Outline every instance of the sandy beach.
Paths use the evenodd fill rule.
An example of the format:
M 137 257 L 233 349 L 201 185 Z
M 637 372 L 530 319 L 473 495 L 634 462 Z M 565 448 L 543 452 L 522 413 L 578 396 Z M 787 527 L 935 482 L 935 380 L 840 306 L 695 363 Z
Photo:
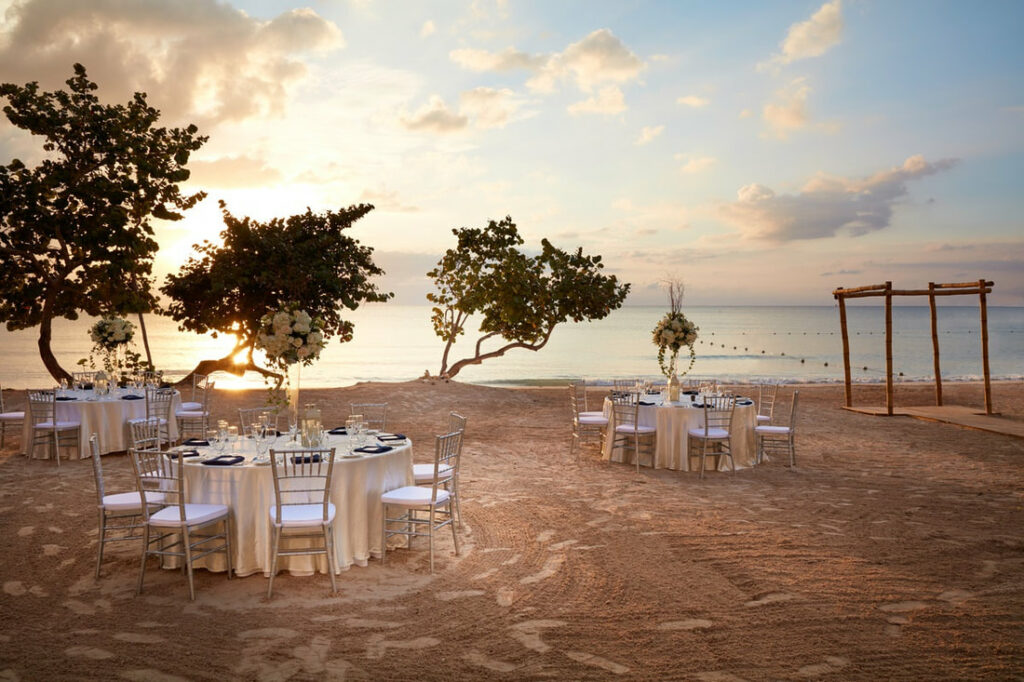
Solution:
M 413 381 L 304 391 L 302 401 L 320 403 L 327 423 L 344 419 L 350 401 L 388 401 L 390 427 L 412 436 L 417 461 L 425 461 L 451 409 L 468 416 L 462 478 L 463 552 L 455 557 L 450 535 L 438 540 L 436 574 L 428 574 L 426 544 L 341 573 L 338 596 L 331 596 L 328 577 L 279 575 L 270 601 L 262 575 L 230 580 L 223 574 L 197 573 L 197 601 L 190 603 L 181 572 L 149 570 L 145 594 L 134 597 L 139 552 L 135 545 L 110 548 L 100 581 L 93 577 L 97 529 L 91 464 L 87 460 L 55 462 L 22 458 L 20 437 L 9 438 L 0 458 L 0 540 L 3 623 L 0 627 L 0 680 L 268 680 L 684 679 L 714 681 L 786 679 L 1023 679 L 1024 666 L 1024 439 L 902 417 L 871 417 L 842 410 L 842 385 L 802 386 L 795 469 L 780 461 L 699 480 L 696 474 L 601 462 L 596 446 L 570 458 L 568 407 L 565 388 L 513 389 Z M 1018 382 L 993 385 L 994 407 L 1009 419 L 1024 421 L 1024 387 Z M 217 393 L 213 413 L 236 422 L 238 407 L 262 405 L 264 393 Z M 116 453 L 103 458 L 110 489 L 125 490 L 132 485 L 129 459 Z M 946 402 L 983 406 L 980 384 L 946 384 Z M 898 404 L 929 404 L 931 385 L 899 386 Z M 857 386 L 856 403 L 883 403 L 882 386 Z M 24 395 L 5 391 L 7 406 L 24 404 Z M 794 386 L 782 390 L 783 414 Z M 592 404 L 605 392 L 591 389 Z

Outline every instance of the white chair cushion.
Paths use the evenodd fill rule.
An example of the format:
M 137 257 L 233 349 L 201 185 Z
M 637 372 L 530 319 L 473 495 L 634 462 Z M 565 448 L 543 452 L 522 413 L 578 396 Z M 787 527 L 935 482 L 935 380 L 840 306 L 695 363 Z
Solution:
M 635 426 L 631 424 L 623 424 L 616 426 L 615 431 L 618 433 L 634 433 L 634 429 L 638 434 L 652 434 L 657 432 L 655 427 L 639 425 Z
M 327 517 L 326 522 L 323 517 L 323 504 L 283 505 L 281 527 L 317 527 L 334 521 L 336 510 L 334 503 L 328 503 Z M 277 505 L 272 505 L 268 511 L 271 525 L 276 525 Z
M 201 410 L 183 410 L 185 409 L 177 411 L 175 414 L 177 418 L 193 418 L 198 419 L 208 415 Z
M 24 420 L 25 416 L 24 412 L 13 411 L 9 412 L 0 413 L 0 421 L 19 421 Z
M 179 527 L 183 525 L 196 525 L 213 521 L 228 515 L 228 507 L 224 505 L 204 504 L 185 504 L 185 518 L 184 523 L 179 514 L 179 507 L 175 505 L 166 507 L 150 516 L 150 525 L 162 527 Z
M 582 413 L 579 418 L 579 423 L 589 425 L 604 425 L 608 424 L 609 420 L 603 416 L 584 416 Z
M 716 440 L 729 438 L 729 432 L 723 429 L 717 428 L 709 428 L 707 432 L 707 438 Z M 702 427 L 688 430 L 689 435 L 698 438 L 705 438 L 705 431 Z
M 591 417 L 605 418 L 603 411 L 585 411 L 579 413 L 580 418 Z
M 414 480 L 416 484 L 428 483 L 432 482 L 434 474 L 434 464 L 424 463 L 422 464 L 414 464 L 413 468 Z M 451 477 L 452 471 L 452 467 L 448 465 L 439 465 L 438 472 L 438 476 L 439 480 L 445 480 Z
M 109 511 L 122 511 L 141 510 L 140 496 L 138 492 L 127 492 L 108 495 L 104 496 L 103 501 L 103 507 Z M 149 491 L 146 495 L 146 500 L 151 504 L 164 504 L 166 499 L 164 494 L 156 491 Z
M 68 430 L 80 428 L 80 422 L 58 421 L 55 426 L 52 422 L 37 423 L 33 427 L 37 429 L 54 430 L 52 429 L 61 430 Z
M 767 425 L 763 426 L 755 426 L 755 433 L 766 434 L 788 434 L 790 431 L 789 427 L 783 426 L 770 426 Z
M 407 486 L 384 493 L 381 497 L 382 502 L 386 504 L 408 507 L 425 507 L 430 506 L 432 491 L 431 487 Z M 438 488 L 437 493 L 436 505 L 447 503 L 449 496 L 448 491 Z
M 771 417 L 767 415 L 760 415 L 760 414 L 756 416 L 757 421 L 760 422 L 764 421 L 765 422 L 769 422 L 771 421 Z
M 180 410 L 185 411 L 201 411 L 203 408 L 203 404 L 199 402 L 194 402 L 191 401 L 187 402 L 182 402 L 180 405 Z

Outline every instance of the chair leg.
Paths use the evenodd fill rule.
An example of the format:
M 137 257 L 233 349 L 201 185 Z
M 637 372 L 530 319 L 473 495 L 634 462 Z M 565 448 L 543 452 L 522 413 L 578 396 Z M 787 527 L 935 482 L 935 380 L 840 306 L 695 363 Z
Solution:
M 386 554 L 387 548 L 386 544 L 387 540 L 387 504 L 382 503 L 383 510 L 382 517 L 382 533 L 381 537 L 382 541 L 381 548 L 381 561 L 383 567 L 386 559 Z
M 231 528 L 230 513 L 229 516 L 225 518 L 225 546 L 227 569 L 227 576 L 229 580 L 232 578 L 233 566 L 231 538 Z
M 330 577 L 332 588 L 332 593 L 337 595 L 337 590 L 335 564 L 335 558 L 332 539 L 332 527 L 329 525 L 324 525 L 324 532 L 325 548 L 327 556 L 328 570 Z
M 106 527 L 106 514 L 103 508 L 99 508 L 99 540 L 98 553 L 96 565 L 95 576 L 97 580 L 100 578 L 100 572 L 104 551 Z
M 457 535 L 455 531 L 455 526 L 453 522 L 451 525 L 452 527 L 453 539 L 455 547 L 455 554 L 458 556 L 460 552 L 459 543 Z M 449 500 L 449 515 L 451 515 L 451 500 Z
M 268 599 L 272 596 L 272 591 L 274 579 L 278 570 L 277 566 L 281 528 L 275 527 L 273 531 L 272 548 L 272 558 L 267 595 Z
M 429 559 L 430 573 L 433 574 L 434 570 L 434 537 L 433 533 L 435 520 L 434 521 L 435 510 L 432 506 L 429 511 L 428 522 L 428 533 L 429 555 Z
M 187 525 L 182 529 L 183 533 L 183 541 L 187 573 L 190 600 L 194 602 L 195 596 L 191 539 L 190 530 Z
M 136 596 L 141 595 L 143 588 L 146 566 L 146 562 L 148 558 L 150 539 L 150 527 L 147 523 L 144 528 L 143 537 L 143 543 L 142 556 L 139 577 L 137 587 Z

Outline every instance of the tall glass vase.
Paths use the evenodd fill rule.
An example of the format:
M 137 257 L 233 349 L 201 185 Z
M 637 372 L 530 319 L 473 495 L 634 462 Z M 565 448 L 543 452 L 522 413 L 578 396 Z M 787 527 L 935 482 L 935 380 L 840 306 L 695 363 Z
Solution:
M 673 371 L 668 380 L 668 397 L 670 402 L 678 402 L 680 398 L 680 381 L 674 371 Z
M 288 375 L 286 391 L 287 393 L 287 399 L 288 419 L 289 425 L 298 423 L 299 413 L 299 408 L 301 369 L 301 363 L 296 362 L 288 366 Z

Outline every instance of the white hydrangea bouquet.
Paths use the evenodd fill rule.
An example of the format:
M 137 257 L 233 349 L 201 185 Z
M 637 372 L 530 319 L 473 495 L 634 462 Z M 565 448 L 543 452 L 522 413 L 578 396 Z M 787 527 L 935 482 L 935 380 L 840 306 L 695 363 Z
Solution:
M 264 351 L 271 364 L 285 370 L 291 365 L 298 363 L 308 366 L 318 358 L 325 345 L 322 323 L 319 319 L 313 318 L 305 311 L 293 306 L 287 306 L 277 312 L 269 313 L 261 318 L 259 331 L 257 335 L 256 347 Z
M 671 380 L 676 377 L 678 356 L 683 347 L 689 347 L 690 361 L 688 367 L 678 375 L 683 376 L 692 369 L 695 361 L 695 353 L 694 344 L 697 339 L 699 328 L 680 311 L 683 293 L 682 282 L 674 281 L 669 283 L 670 310 L 658 323 L 652 332 L 654 344 L 658 347 L 658 360 L 662 373 Z
M 93 345 L 88 358 L 79 360 L 78 364 L 84 366 L 88 363 L 91 368 L 96 369 L 96 356 L 99 355 L 104 369 L 115 380 L 120 376 L 122 363 L 133 359 L 137 360 L 137 356 L 129 352 L 128 348 L 134 338 L 135 328 L 133 324 L 126 319 L 114 316 L 104 316 L 89 328 L 89 335 Z

